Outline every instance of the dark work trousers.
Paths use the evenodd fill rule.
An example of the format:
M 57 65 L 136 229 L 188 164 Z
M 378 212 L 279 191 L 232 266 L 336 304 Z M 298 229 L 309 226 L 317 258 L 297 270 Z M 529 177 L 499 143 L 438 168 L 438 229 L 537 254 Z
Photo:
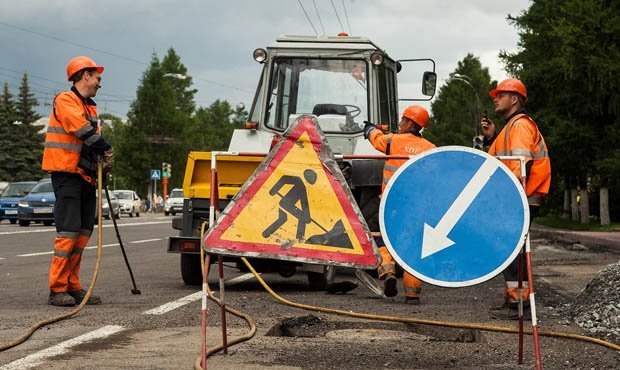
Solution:
M 96 206 L 96 190 L 95 186 L 83 180 L 79 174 L 60 172 L 52 172 L 52 183 L 56 199 L 54 210 L 54 216 L 56 228 L 58 232 L 80 232 L 84 230 L 92 231 L 94 226 Z
M 519 255 L 513 261 L 503 272 L 504 277 L 506 281 L 518 281 L 518 265 Z M 540 207 L 531 205 L 529 206 L 530 216 L 530 228 L 534 218 L 537 216 Z M 524 272 L 523 277 L 524 282 L 527 280 L 525 260 L 524 258 L 523 263 L 523 270 Z

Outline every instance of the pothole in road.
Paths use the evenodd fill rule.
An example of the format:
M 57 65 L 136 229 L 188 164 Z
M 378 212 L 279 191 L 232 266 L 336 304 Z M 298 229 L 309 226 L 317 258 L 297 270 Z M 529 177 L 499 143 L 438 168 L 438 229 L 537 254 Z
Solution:
M 367 340 L 371 341 L 380 340 L 397 340 L 436 341 L 470 343 L 476 343 L 485 342 L 482 333 L 476 330 L 434 327 L 424 325 L 420 325 L 374 321 L 330 321 L 324 318 L 313 315 L 307 315 L 297 317 L 285 318 L 275 325 L 267 332 L 266 336 L 289 337 L 304 337 L 309 338 L 324 337 L 336 340 Z

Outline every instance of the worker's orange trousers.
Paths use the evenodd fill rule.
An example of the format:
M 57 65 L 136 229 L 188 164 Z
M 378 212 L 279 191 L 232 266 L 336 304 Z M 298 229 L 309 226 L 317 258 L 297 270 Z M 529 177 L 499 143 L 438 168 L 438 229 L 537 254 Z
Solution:
M 80 175 L 69 173 L 53 172 L 52 177 L 52 183 L 56 199 L 54 210 L 54 217 L 57 233 L 54 245 L 54 254 L 50 268 L 49 285 L 50 291 L 54 293 L 78 291 L 82 289 L 79 276 L 82 253 L 88 242 L 93 229 L 96 202 L 95 187 L 82 179 Z
M 387 274 L 396 274 L 396 264 L 393 258 L 388 251 L 387 247 L 383 246 L 379 248 L 382 259 L 381 263 L 378 269 L 379 278 L 382 280 L 386 277 Z M 406 297 L 413 297 L 420 298 L 421 294 L 422 286 L 422 282 L 412 275 L 404 271 L 403 278 L 403 283 Z

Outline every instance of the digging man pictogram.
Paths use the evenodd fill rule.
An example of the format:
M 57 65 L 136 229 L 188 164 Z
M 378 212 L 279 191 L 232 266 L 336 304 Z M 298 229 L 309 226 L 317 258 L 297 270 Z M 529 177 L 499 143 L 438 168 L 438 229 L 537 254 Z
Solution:
M 311 217 L 306 186 L 304 181 L 311 185 L 315 184 L 317 180 L 317 176 L 316 172 L 310 169 L 305 169 L 303 175 L 304 179 L 298 176 L 286 175 L 282 176 L 274 186 L 270 189 L 269 194 L 272 196 L 278 194 L 281 198 L 279 205 L 279 214 L 277 219 L 261 233 L 263 237 L 267 238 L 284 225 L 288 219 L 288 213 L 297 219 L 296 239 L 310 244 L 329 245 L 344 248 L 354 248 L 344 228 L 342 220 L 338 220 L 333 227 L 332 230 L 328 230 Z M 305 240 L 305 234 L 306 226 L 312 222 L 326 233 L 313 236 Z M 291 185 L 290 191 L 283 195 L 278 191 L 286 185 Z

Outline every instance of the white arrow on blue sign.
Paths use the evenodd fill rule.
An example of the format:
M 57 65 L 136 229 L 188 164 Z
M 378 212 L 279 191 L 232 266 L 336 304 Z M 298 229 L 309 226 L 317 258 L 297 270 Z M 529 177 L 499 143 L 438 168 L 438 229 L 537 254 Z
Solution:
M 517 256 L 523 244 L 529 223 L 529 210 L 525 193 L 519 181 L 503 163 L 484 152 L 466 147 L 449 146 L 434 149 L 417 156 L 403 164 L 390 180 L 382 196 L 379 219 L 382 235 L 388 249 L 396 261 L 408 272 L 425 282 L 444 287 L 464 287 L 481 283 L 492 278 L 504 270 Z
M 161 176 L 160 175 L 160 170 L 151 169 L 151 179 L 154 180 L 160 180 Z

